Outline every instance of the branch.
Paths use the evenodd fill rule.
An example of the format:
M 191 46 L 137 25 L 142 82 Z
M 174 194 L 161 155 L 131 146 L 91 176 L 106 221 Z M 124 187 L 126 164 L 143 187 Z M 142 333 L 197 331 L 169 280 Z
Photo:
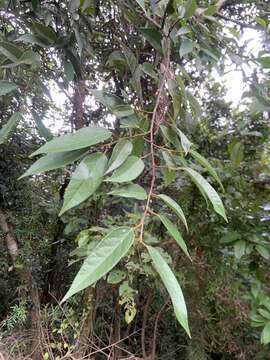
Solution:
M 140 236 L 139 238 L 141 243 L 143 243 L 143 237 L 145 217 L 149 211 L 151 198 L 153 193 L 156 177 L 155 149 L 154 138 L 155 126 L 158 115 L 159 106 L 162 99 L 163 92 L 166 82 L 170 64 L 170 55 L 171 51 L 170 44 L 171 46 L 169 37 L 167 37 L 166 55 L 163 63 L 164 67 L 164 74 L 159 87 L 158 92 L 157 98 L 153 112 L 151 120 L 150 133 L 150 146 L 151 162 L 152 178 L 150 188 L 148 195 L 147 201 L 140 225 L 141 229 L 140 230 Z

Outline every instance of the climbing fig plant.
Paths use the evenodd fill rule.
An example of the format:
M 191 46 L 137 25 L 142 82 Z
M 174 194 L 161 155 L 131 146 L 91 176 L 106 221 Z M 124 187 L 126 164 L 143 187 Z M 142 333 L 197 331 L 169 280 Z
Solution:
M 106 206 L 107 198 L 125 198 L 125 212 L 130 215 L 121 217 L 122 221 L 100 233 L 101 240 L 96 243 L 84 261 L 62 301 L 66 301 L 73 295 L 95 284 L 108 274 L 110 283 L 116 282 L 111 272 L 120 261 L 126 261 L 130 253 L 148 254 L 155 275 L 159 276 L 169 294 L 177 319 L 190 337 L 187 310 L 180 283 L 160 244 L 150 241 L 158 235 L 157 228 L 152 225 L 158 221 L 191 262 L 189 246 L 185 239 L 190 227 L 181 202 L 181 192 L 172 194 L 169 189 L 175 181 L 192 182 L 206 201 L 205 212 L 217 212 L 226 223 L 227 219 L 220 193 L 224 191 L 221 181 L 211 162 L 199 153 L 194 139 L 190 140 L 188 129 L 199 120 L 203 112 L 203 104 L 195 97 L 200 85 L 196 75 L 207 76 L 213 67 L 222 71 L 227 60 L 239 63 L 243 61 L 235 40 L 238 35 L 231 31 L 231 37 L 226 34 L 221 14 L 227 2 L 220 0 L 216 2 L 187 0 L 146 1 L 142 0 L 116 1 L 83 1 L 64 1 L 57 16 L 51 7 L 44 8 L 42 2 L 32 1 L 28 8 L 23 9 L 15 5 L 9 18 L 16 31 L 1 34 L 0 41 L 1 68 L 0 95 L 19 99 L 18 110 L 0 131 L 0 143 L 5 142 L 19 120 L 23 121 L 22 114 L 32 118 L 40 136 L 47 141 L 30 155 L 36 160 L 21 177 L 34 176 L 61 168 L 70 170 L 70 178 L 65 190 L 59 217 L 65 216 L 93 198 L 98 198 Z M 40 107 L 40 92 L 48 94 L 52 82 L 59 76 L 60 88 L 69 94 L 73 90 L 73 111 L 70 117 L 72 132 L 54 138 L 43 123 L 40 108 L 46 108 L 45 100 Z M 101 116 L 91 119 L 91 113 L 84 117 L 85 108 L 95 106 L 99 109 Z M 131 321 L 133 316 L 131 299 L 122 299 L 128 310 L 127 321 Z M 50 73 L 50 81 L 43 83 L 45 72 Z M 131 221 L 133 211 L 140 214 Z M 36 14 L 34 22 L 30 17 L 31 11 Z M 109 28 L 112 19 L 117 26 Z M 249 59 L 254 63 L 259 59 Z M 104 215 L 112 216 L 108 211 Z

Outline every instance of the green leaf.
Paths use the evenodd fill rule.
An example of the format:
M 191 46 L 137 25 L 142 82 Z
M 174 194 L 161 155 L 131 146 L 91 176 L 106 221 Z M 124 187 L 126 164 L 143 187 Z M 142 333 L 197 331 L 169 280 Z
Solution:
M 65 212 L 70 209 L 78 205 L 90 197 L 94 193 L 101 183 L 103 178 L 104 173 L 107 165 L 107 159 L 105 155 L 101 153 L 94 153 L 84 158 L 77 168 L 73 174 L 68 186 L 65 192 L 64 199 L 64 203 L 59 215 L 60 216 Z
M 15 84 L 9 81 L 4 80 L 0 80 L 0 96 L 6 95 L 7 94 L 16 89 L 17 89 L 18 86 Z
M 245 254 L 246 248 L 246 242 L 244 240 L 240 240 L 236 242 L 235 241 L 234 248 L 235 256 L 238 260 L 239 259 Z
M 124 55 L 126 59 L 128 65 L 130 69 L 132 75 L 136 71 L 138 64 L 138 62 L 135 56 L 131 50 L 126 46 L 123 44 L 122 46 Z
M 144 37 L 158 52 L 162 54 L 163 53 L 162 48 L 162 37 L 159 31 L 154 28 L 139 28 L 140 32 L 142 33 Z
M 31 29 L 35 35 L 37 35 L 45 44 L 49 45 L 53 45 L 57 40 L 57 35 L 52 28 L 36 22 L 31 26 Z
M 134 115 L 134 111 L 133 109 L 130 105 L 125 103 L 121 98 L 115 95 L 107 93 L 103 91 L 95 90 L 90 90 L 90 91 L 96 99 L 98 101 L 108 108 L 110 112 L 112 112 L 115 116 L 120 117 L 120 118 L 129 116 Z
M 262 56 L 264 57 L 259 57 L 261 58 L 257 59 L 258 61 L 264 68 L 269 69 L 270 69 L 270 56 Z
M 123 164 L 123 163 L 131 153 L 132 151 L 133 146 L 131 142 L 126 139 L 121 139 L 115 146 L 113 150 L 112 155 L 110 159 L 108 164 L 108 168 L 105 174 L 106 174 L 114 170 Z
M 141 66 L 142 71 L 146 74 L 151 77 L 155 80 L 158 81 L 159 79 L 154 67 L 153 64 L 146 62 L 144 62 Z
M 158 215 L 158 216 L 163 224 L 165 226 L 169 233 L 176 241 L 180 247 L 184 252 L 191 261 L 191 259 L 186 244 L 177 228 L 166 216 L 162 215 Z
M 183 148 L 185 155 L 187 155 L 190 150 L 191 144 L 190 140 L 187 137 L 182 131 L 177 128 L 176 129 L 176 130 L 180 138 L 182 148 Z
M 185 226 L 188 231 L 188 227 L 186 219 L 184 213 L 179 204 L 174 201 L 173 199 L 168 196 L 164 194 L 161 194 L 157 195 L 157 197 L 164 201 L 178 216 L 181 219 Z
M 270 320 L 270 312 L 264 309 L 259 308 L 258 310 L 257 310 L 259 314 L 263 316 L 265 319 Z
M 256 245 L 256 247 L 255 247 L 258 252 L 261 256 L 267 260 L 269 260 L 270 256 L 269 249 L 266 247 L 262 245 Z
M 228 222 L 223 204 L 218 194 L 215 190 L 201 174 L 190 168 L 183 168 L 189 175 L 194 183 L 196 184 L 199 189 L 209 199 L 213 206 L 215 211 L 220 215 Z
M 182 99 L 182 98 L 178 83 L 173 79 L 169 79 L 168 82 L 168 89 L 171 97 L 172 97 L 173 102 L 174 116 L 174 120 L 178 116 L 181 109 Z
M 115 170 L 113 174 L 110 178 L 106 179 L 106 181 L 111 182 L 119 182 L 117 183 L 125 182 L 129 182 L 133 180 L 139 176 L 142 172 L 144 168 L 144 164 L 142 160 L 139 158 L 135 156 L 129 156 L 126 160 L 119 168 Z
M 172 129 L 167 127 L 161 124 L 160 129 L 164 138 L 174 145 L 177 150 L 181 149 L 181 145 L 179 140 L 175 133 Z
M 143 187 L 139 186 L 141 185 L 133 184 L 127 184 L 129 185 L 124 185 L 117 188 L 118 189 L 113 190 L 107 194 L 112 195 L 119 196 L 127 198 L 134 198 L 139 200 L 143 200 L 147 199 L 147 194 Z
M 175 314 L 177 319 L 181 325 L 185 330 L 190 338 L 191 337 L 188 322 L 188 318 L 186 306 L 183 294 L 180 286 L 174 274 L 164 259 L 160 254 L 158 250 L 150 246 L 147 246 L 148 251 L 151 258 L 153 262 L 154 267 L 160 276 L 169 294 L 173 304 Z
M 265 345 L 269 343 L 270 343 L 270 322 L 267 322 L 261 334 L 261 343 Z
M 209 173 L 218 183 L 223 191 L 225 191 L 221 181 L 218 175 L 215 170 L 208 161 L 207 159 L 206 159 L 196 151 L 192 149 L 189 150 L 191 151 L 189 151 L 193 158 L 197 160 L 199 164 L 203 166 Z
M 39 174 L 45 172 L 55 169 L 64 167 L 68 164 L 72 163 L 79 159 L 86 151 L 85 149 L 80 149 L 78 150 L 60 153 L 54 153 L 48 154 L 42 157 L 35 162 L 19 179 L 35 174 Z
M 76 293 L 92 285 L 106 274 L 126 255 L 133 243 L 135 237 L 133 229 L 123 226 L 112 230 L 104 237 L 85 260 L 81 268 L 77 274 L 70 288 L 62 301 L 63 302 Z
M 45 126 L 42 120 L 38 114 L 33 110 L 31 112 L 37 127 L 37 130 L 40 136 L 45 138 L 48 141 L 53 139 L 53 136 L 49 129 Z
M 197 8 L 197 5 L 196 0 L 187 0 L 184 5 L 185 8 L 185 12 L 184 17 L 187 18 L 188 18 L 194 15 Z
M 180 57 L 182 57 L 188 54 L 193 51 L 194 44 L 191 40 L 184 38 L 186 39 L 183 39 L 180 46 L 179 53 Z
M 15 112 L 9 119 L 7 123 L 0 129 L 0 144 L 2 144 L 6 142 L 11 133 L 14 129 L 21 118 L 21 113 L 17 112 Z
M 126 276 L 126 273 L 124 271 L 118 270 L 114 270 L 110 272 L 107 278 L 107 283 L 112 284 L 117 284 L 124 280 Z
M 230 158 L 232 163 L 235 167 L 239 167 L 244 157 L 244 146 L 241 142 L 237 142 L 233 141 L 229 146 L 228 149 L 229 147 Z
M 8 59 L 14 63 L 16 63 L 20 58 L 23 54 L 23 51 L 18 47 L 13 44 L 6 42 L 0 42 L 0 53 L 1 53 Z
M 112 133 L 105 128 L 95 127 L 86 127 L 79 130 L 74 134 L 68 134 L 54 139 L 48 142 L 32 154 L 31 153 L 31 157 L 43 153 L 53 153 L 69 151 L 75 150 L 91 146 L 97 144 L 106 140 L 111 137 Z

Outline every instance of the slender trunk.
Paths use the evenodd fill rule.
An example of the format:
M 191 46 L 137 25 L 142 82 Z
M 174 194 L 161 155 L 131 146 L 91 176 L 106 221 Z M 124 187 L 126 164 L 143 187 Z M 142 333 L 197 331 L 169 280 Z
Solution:
M 32 348 L 32 360 L 38 360 L 41 358 L 39 334 L 40 334 L 40 307 L 39 294 L 38 289 L 34 283 L 32 275 L 31 270 L 28 266 L 25 266 L 23 270 L 20 270 L 18 274 L 22 283 L 24 283 L 27 285 L 28 293 L 32 303 L 30 317 L 31 315 L 31 325 L 33 333 Z M 4 232 L 5 236 L 5 240 L 7 248 L 13 263 L 15 263 L 19 253 L 17 240 L 14 235 L 12 229 L 7 220 L 6 212 L 2 209 L 0 209 L 0 229 Z
M 18 245 L 14 235 L 13 234 L 7 221 L 7 218 L 5 213 L 3 209 L 0 208 L 0 227 L 3 232 L 4 232 L 5 236 L 5 240 L 8 251 L 11 258 L 13 262 L 15 262 L 18 255 Z

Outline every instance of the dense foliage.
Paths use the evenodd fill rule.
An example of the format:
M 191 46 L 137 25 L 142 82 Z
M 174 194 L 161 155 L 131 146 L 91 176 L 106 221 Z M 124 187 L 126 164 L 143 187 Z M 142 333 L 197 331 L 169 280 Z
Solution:
M 269 212 L 270 163 L 269 122 L 270 105 L 269 88 L 270 50 L 269 6 L 266 1 L 224 0 L 215 1 L 201 0 L 137 0 L 5 1 L 0 2 L 0 240 L 0 322 L 0 354 L 11 358 L 54 359 L 267 359 L 269 355 L 270 331 L 270 309 L 269 264 L 270 255 Z M 231 71 L 241 73 L 245 90 L 238 105 L 226 101 L 226 88 L 221 80 Z M 256 49 L 251 49 L 246 37 L 257 39 Z

